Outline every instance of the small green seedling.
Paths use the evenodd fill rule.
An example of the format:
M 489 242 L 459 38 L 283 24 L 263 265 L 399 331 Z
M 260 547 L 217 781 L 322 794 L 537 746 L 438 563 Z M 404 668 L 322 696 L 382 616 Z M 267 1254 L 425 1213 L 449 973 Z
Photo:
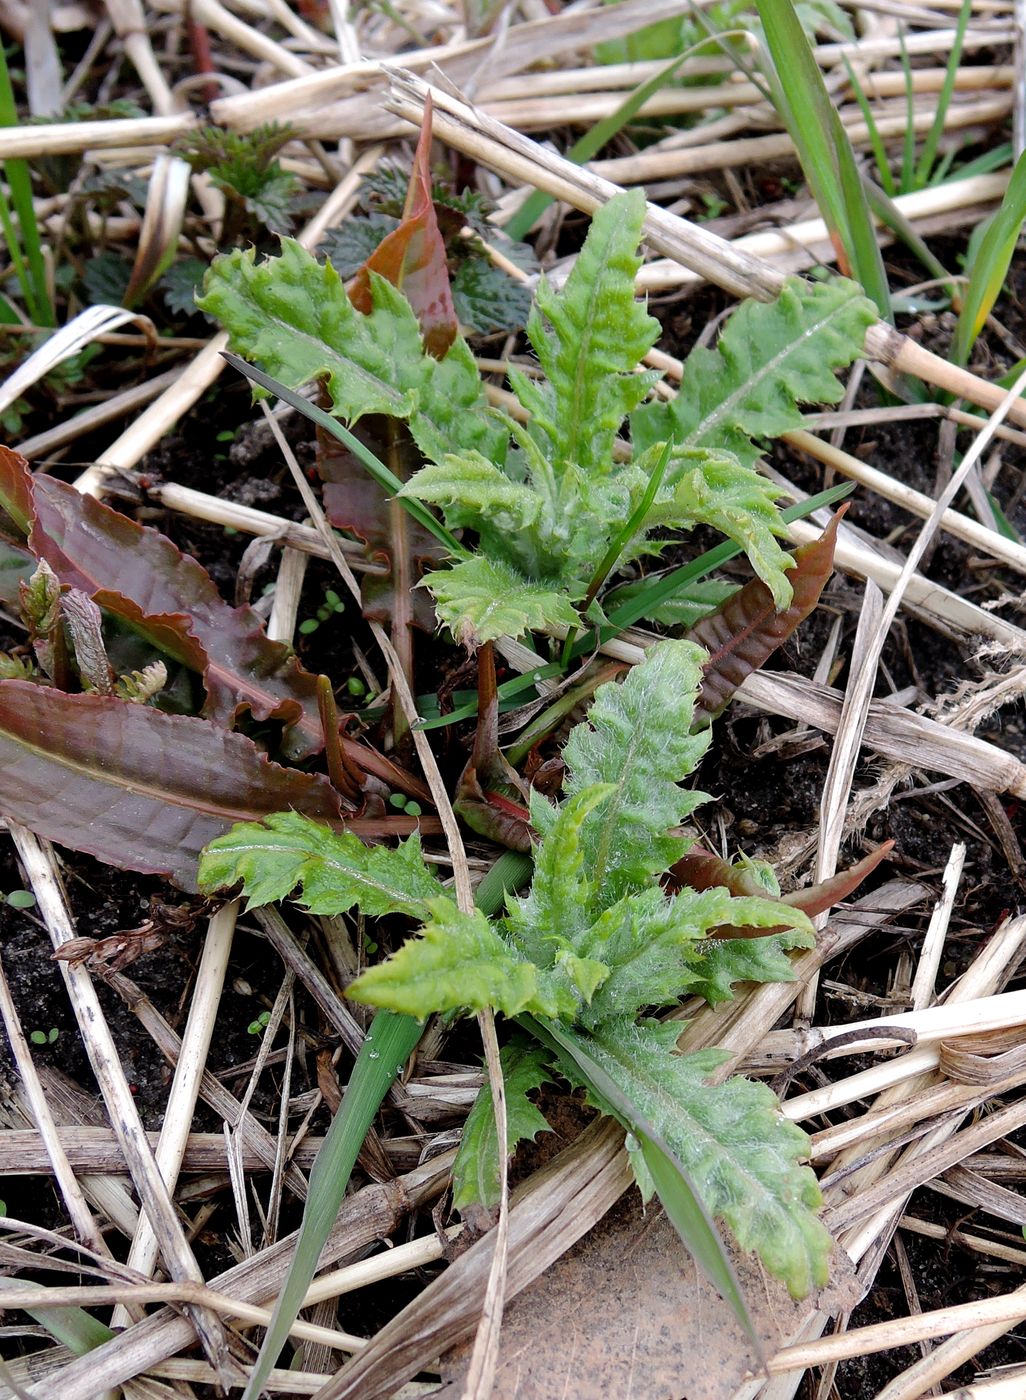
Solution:
M 324 594 L 324 601 L 317 609 L 315 615 L 300 622 L 297 630 L 303 635 L 310 635 L 317 631 L 321 624 L 328 621 L 333 616 L 344 612 L 344 603 L 337 593 L 331 589 L 327 589 Z
M 256 1036 L 262 1035 L 270 1020 L 270 1012 L 265 1010 L 247 1025 L 247 1034 Z
M 48 1032 L 39 1029 L 33 1030 L 30 1034 L 29 1038 L 32 1044 L 39 1046 L 53 1045 L 58 1040 L 60 1033 L 59 1028 L 52 1026 Z
M 19 910 L 26 910 L 34 907 L 36 903 L 36 898 L 31 892 L 23 889 L 15 889 L 6 894 L 0 894 L 0 901 L 8 904 L 11 908 Z

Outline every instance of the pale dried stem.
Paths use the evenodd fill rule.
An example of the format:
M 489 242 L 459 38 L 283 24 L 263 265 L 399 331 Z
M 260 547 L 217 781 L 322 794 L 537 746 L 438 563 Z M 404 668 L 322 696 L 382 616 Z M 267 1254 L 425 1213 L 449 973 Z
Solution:
M 369 1186 L 346 1197 L 321 1257 L 322 1266 L 330 1267 L 344 1257 L 357 1256 L 368 1247 L 391 1234 L 406 1213 L 432 1200 L 447 1186 L 453 1158 L 450 1151 L 387 1184 Z M 59 1400 L 92 1400 L 98 1390 L 119 1384 L 194 1343 L 193 1329 L 188 1319 L 164 1309 L 82 1357 L 68 1363 L 59 1374 Z M 297 1236 L 293 1234 L 214 1279 L 208 1284 L 213 1291 L 240 1302 L 263 1304 L 277 1296 L 291 1264 Z
M 181 138 L 197 128 L 197 118 L 190 112 L 155 117 L 105 120 L 7 128 L 0 131 L 0 161 L 14 158 L 39 159 L 66 154 L 78 154 L 88 151 L 165 145 Z
M 228 965 L 239 904 L 235 901 L 224 906 L 209 920 L 198 967 L 180 1052 L 168 1097 L 160 1137 L 153 1157 L 169 1195 L 173 1195 L 182 1163 L 210 1047 Z M 153 1272 L 161 1246 L 148 1218 L 144 1215 L 132 1243 L 127 1262 L 128 1266 L 146 1277 Z M 116 1309 L 112 1327 L 124 1326 L 130 1318 Z
M 189 0 L 188 7 L 192 19 L 216 31 L 228 42 L 244 52 L 270 65 L 289 78 L 299 78 L 311 73 L 311 65 L 264 33 L 247 24 L 229 11 L 217 0 Z M 156 9 L 182 15 L 186 8 L 183 0 L 150 0 Z
M 966 857 L 966 845 L 958 841 L 953 845 L 942 879 L 942 897 L 936 904 L 924 938 L 911 991 L 912 1010 L 918 1011 L 927 1007 L 934 999 L 937 974 L 940 968 L 949 925 Z
M 39 1080 L 28 1042 L 24 1034 L 3 966 L 0 958 L 0 1010 L 17 1069 L 24 1087 L 26 1102 L 44 1143 L 52 1170 L 73 1227 L 79 1239 L 99 1255 L 109 1255 L 110 1251 L 93 1217 L 80 1185 L 68 1160 L 46 1097 Z
M 158 114 L 165 116 L 175 112 L 175 100 L 152 49 L 140 0 L 104 0 L 109 17 L 129 59 L 135 68 Z
M 119 1058 L 90 975 L 84 967 L 61 960 L 60 968 L 79 1027 L 84 1045 L 145 1212 L 159 1240 L 160 1251 L 169 1273 L 176 1282 L 203 1284 L 202 1273 L 185 1238 L 175 1208 L 165 1186 L 147 1140 Z M 7 823 L 32 885 L 40 913 L 56 950 L 75 937 L 75 931 L 50 847 L 16 822 Z M 204 1309 L 189 1309 L 189 1317 L 215 1370 L 226 1381 L 236 1373 L 219 1320 Z M 106 1385 L 97 1385 L 93 1391 L 106 1389 Z

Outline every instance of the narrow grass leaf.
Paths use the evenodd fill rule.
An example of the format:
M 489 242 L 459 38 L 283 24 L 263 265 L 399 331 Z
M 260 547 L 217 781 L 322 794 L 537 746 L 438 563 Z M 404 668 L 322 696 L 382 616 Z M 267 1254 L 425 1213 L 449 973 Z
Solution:
M 965 292 L 951 353 L 955 364 L 965 367 L 973 346 L 1001 290 L 1026 216 L 1026 152 L 1017 161 L 999 209 L 987 224 L 971 263 L 969 285 Z

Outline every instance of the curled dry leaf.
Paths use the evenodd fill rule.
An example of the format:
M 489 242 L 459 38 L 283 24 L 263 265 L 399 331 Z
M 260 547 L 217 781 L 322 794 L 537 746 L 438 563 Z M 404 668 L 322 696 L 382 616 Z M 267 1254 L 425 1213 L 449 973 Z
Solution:
M 705 727 L 720 714 L 743 681 L 762 666 L 768 658 L 815 608 L 832 571 L 837 528 L 848 506 L 842 504 L 819 539 L 798 548 L 794 553 L 795 565 L 786 575 L 794 591 L 791 604 L 779 610 L 767 585 L 757 578 L 735 593 L 688 632 L 688 639 L 705 647 L 709 655 L 692 727 Z

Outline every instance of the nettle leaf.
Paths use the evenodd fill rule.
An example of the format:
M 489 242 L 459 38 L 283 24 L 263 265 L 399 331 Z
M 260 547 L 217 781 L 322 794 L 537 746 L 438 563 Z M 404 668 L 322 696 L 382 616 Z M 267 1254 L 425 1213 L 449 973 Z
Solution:
M 452 296 L 456 312 L 461 322 L 469 331 L 481 335 L 490 335 L 519 329 L 525 325 L 529 316 L 532 300 L 530 292 L 484 256 L 467 256 L 458 267 L 452 281 Z
M 549 384 L 533 384 L 522 375 L 510 376 L 515 391 L 533 417 L 532 429 L 547 438 L 548 454 L 558 477 L 573 464 L 586 476 L 600 477 L 611 472 L 613 439 L 622 421 L 640 402 L 657 376 L 632 373 L 659 335 L 659 325 L 635 299 L 634 280 L 641 261 L 636 252 L 647 206 L 641 191 L 636 190 L 612 200 L 595 213 L 588 236 L 562 293 L 557 295 L 543 277 L 526 330 Z
M 370 275 L 370 311 L 366 316 L 352 306 L 341 279 L 329 262 L 322 266 L 294 240 L 283 239 L 281 256 L 257 263 L 252 248 L 217 257 L 205 280 L 205 295 L 197 302 L 229 331 L 233 348 L 293 389 L 324 379 L 335 414 L 352 422 L 366 414 L 379 413 L 406 420 L 418 445 L 430 458 L 474 448 L 493 460 L 502 460 L 507 434 L 488 416 L 480 378 L 468 347 L 459 337 L 442 360 L 426 354 L 417 318 L 404 295 L 375 273 Z
M 668 641 L 655 645 L 622 683 L 608 683 L 597 690 L 586 722 L 573 729 L 563 752 L 569 775 L 563 788 L 570 799 L 594 784 L 611 784 L 613 791 L 598 809 L 590 813 L 582 831 L 586 870 L 601 893 L 601 907 L 609 907 L 633 885 L 645 884 L 683 854 L 684 842 L 667 834 L 703 801 L 706 795 L 677 786 L 697 767 L 707 747 L 708 735 L 690 734 L 694 698 L 700 679 L 704 653 L 688 642 Z
M 769 898 L 733 897 L 725 887 L 699 891 L 688 890 L 668 899 L 658 887 L 624 898 L 605 912 L 579 944 L 579 952 L 602 960 L 608 966 L 608 975 L 590 1003 L 580 1014 L 581 1024 L 593 1029 L 606 1021 L 633 1015 L 643 1007 L 673 1004 L 685 993 L 702 992 L 718 970 L 733 966 L 729 958 L 712 967 L 701 952 L 712 931 L 728 922 L 778 930 L 786 923 L 791 929 L 789 946 L 812 946 L 815 938 L 807 916 Z M 785 975 L 772 980 L 790 980 L 790 964 Z
M 460 1212 L 475 1204 L 490 1208 L 497 1204 L 500 1196 L 498 1140 L 490 1085 L 486 1082 L 476 1099 L 466 1120 L 453 1170 L 453 1208 Z M 550 1056 L 544 1048 L 518 1036 L 500 1051 L 506 1106 L 506 1153 L 512 1154 L 520 1142 L 535 1139 L 539 1132 L 551 1131 L 547 1121 L 527 1096 L 554 1078 L 549 1068 Z
M 229 833 L 211 842 L 202 856 L 199 874 L 200 887 L 207 892 L 228 888 L 242 882 L 248 908 L 286 899 L 297 887 L 301 892 L 299 902 L 313 914 L 332 915 L 344 913 L 356 906 L 369 917 L 398 913 L 424 918 L 429 900 L 444 896 L 442 887 L 423 861 L 419 835 L 415 833 L 394 849 L 381 845 L 367 846 L 351 833 L 335 831 L 292 810 L 278 812 L 257 823 L 240 823 Z
M 425 574 L 422 581 L 435 598 L 438 618 L 460 642 L 471 647 L 502 636 L 517 637 L 530 630 L 541 630 L 549 626 L 575 627 L 578 621 L 577 614 L 564 593 L 551 586 L 529 580 L 510 565 L 483 555 L 457 563 L 452 569 Z
M 479 452 L 447 455 L 440 464 L 427 464 L 397 494 L 444 506 L 447 523 L 453 528 L 477 524 L 479 516 L 487 516 L 490 529 L 510 532 L 529 529 L 537 520 L 542 508 L 542 497 L 530 487 L 512 480 Z
M 646 527 L 668 526 L 690 528 L 699 523 L 710 526 L 742 546 L 756 572 L 770 590 L 777 608 L 784 608 L 791 602 L 792 588 L 785 572 L 795 566 L 792 556 L 783 550 L 775 536 L 786 537 L 788 532 L 776 504 L 781 489 L 729 453 L 694 449 L 674 450 L 668 475 L 671 484 L 664 497 L 656 502 L 646 519 Z
M 775 302 L 744 301 L 727 321 L 716 348 L 696 347 L 685 362 L 680 391 L 671 404 L 644 404 L 631 417 L 631 432 L 636 451 L 671 438 L 682 448 L 727 449 L 746 467 L 755 464 L 761 452 L 753 439 L 775 437 L 801 426 L 800 404 L 839 402 L 844 391 L 835 373 L 851 364 L 862 352 L 866 331 L 877 313 L 855 283 L 839 278 L 813 284 L 795 276 L 787 281 Z
M 607 1022 L 589 1040 L 589 1051 L 616 1081 L 644 1117 L 660 1131 L 712 1215 L 726 1221 L 743 1249 L 756 1250 L 771 1273 L 784 1281 L 793 1297 L 801 1297 L 827 1282 L 831 1237 L 814 1213 L 822 1201 L 814 1173 L 799 1163 L 810 1155 L 807 1134 L 782 1116 L 776 1098 L 766 1086 L 736 1076 L 716 1086 L 705 1079 L 724 1052 L 675 1053 L 679 1024 Z
M 440 896 L 427 901 L 428 917 L 418 937 L 412 938 L 384 962 L 366 970 L 347 989 L 347 995 L 358 1001 L 420 1018 L 436 1012 L 475 1011 L 491 1008 L 512 1017 L 527 1009 L 546 1016 L 554 1010 L 551 998 L 540 994 L 538 969 L 531 963 L 518 958 L 479 909 L 465 915 L 448 897 Z

